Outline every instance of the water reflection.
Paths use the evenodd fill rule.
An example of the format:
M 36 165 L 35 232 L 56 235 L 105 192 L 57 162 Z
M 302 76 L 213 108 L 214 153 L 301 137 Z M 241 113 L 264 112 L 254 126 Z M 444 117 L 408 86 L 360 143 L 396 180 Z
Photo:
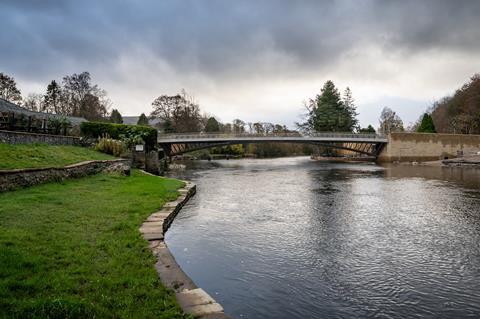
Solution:
M 185 172 L 183 177 L 194 179 L 198 185 L 198 193 L 182 212 L 167 234 L 167 242 L 182 267 L 198 284 L 222 303 L 228 313 L 239 318 L 334 318 L 369 317 L 396 318 L 424 317 L 439 318 L 480 316 L 480 212 L 479 171 L 405 166 L 381 166 L 356 164 L 323 164 L 302 158 L 271 160 L 220 161 Z

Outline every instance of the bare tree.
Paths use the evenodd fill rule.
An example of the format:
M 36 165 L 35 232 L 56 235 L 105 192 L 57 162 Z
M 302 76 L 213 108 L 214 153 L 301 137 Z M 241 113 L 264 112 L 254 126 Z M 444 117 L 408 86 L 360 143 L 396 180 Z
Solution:
M 41 94 L 34 93 L 30 93 L 24 101 L 23 106 L 23 107 L 27 109 L 35 112 L 39 112 L 43 111 L 44 108 L 43 103 L 44 105 L 43 99 L 43 95 Z
M 91 78 L 89 72 L 84 72 L 63 77 L 62 102 L 61 114 L 67 115 L 84 117 L 89 120 L 100 120 L 106 117 L 111 103 L 107 96 L 106 91 L 101 89 L 96 85 L 91 85 Z
M 240 134 L 245 132 L 245 122 L 239 119 L 235 119 L 232 124 L 233 128 L 233 132 L 236 134 Z
M 203 128 L 199 105 L 195 102 L 193 97 L 188 95 L 183 89 L 181 93 L 173 96 L 163 95 L 158 97 L 152 102 L 153 110 L 150 115 L 150 118 L 155 118 L 164 123 L 168 123 L 173 132 L 198 132 Z
M 380 124 L 379 131 L 384 134 L 388 134 L 392 132 L 400 132 L 404 131 L 403 122 L 397 114 L 391 109 L 387 107 L 384 107 L 381 114 L 380 119 Z

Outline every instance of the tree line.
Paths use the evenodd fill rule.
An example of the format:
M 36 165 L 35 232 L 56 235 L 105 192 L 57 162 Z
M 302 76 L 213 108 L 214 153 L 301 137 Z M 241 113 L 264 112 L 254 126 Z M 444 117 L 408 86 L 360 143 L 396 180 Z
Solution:
M 381 112 L 377 131 L 371 124 L 363 128 L 359 126 L 358 115 L 352 92 L 348 86 L 341 94 L 332 81 L 327 81 L 316 96 L 304 103 L 305 111 L 302 122 L 296 124 L 298 130 L 306 132 L 333 132 L 380 133 L 385 134 L 404 131 L 473 134 L 480 134 L 480 74 L 476 74 L 451 96 L 447 96 L 437 101 L 413 124 L 405 128 L 402 120 L 395 111 L 385 106 Z M 60 82 L 53 80 L 48 84 L 43 94 L 30 94 L 24 98 L 19 90 L 13 77 L 0 72 L 0 97 L 34 111 L 53 113 L 62 115 L 83 117 L 92 121 L 109 121 L 115 123 L 123 123 L 123 117 L 117 109 L 110 110 L 112 105 L 105 90 L 93 83 L 89 72 L 64 76 Z M 210 116 L 202 112 L 194 98 L 183 89 L 178 95 L 161 95 L 152 101 L 152 111 L 148 116 L 142 113 L 138 119 L 137 125 L 149 125 L 149 120 L 156 119 L 158 123 L 157 128 L 166 133 L 207 132 L 264 134 L 290 132 L 285 125 L 267 122 L 245 122 L 238 118 L 229 123 L 222 123 L 214 116 Z
M 101 89 L 98 85 L 92 83 L 90 72 L 81 72 L 83 73 L 68 75 L 64 76 L 61 82 L 53 80 L 47 85 L 44 94 L 34 93 L 29 94 L 25 97 L 22 97 L 21 92 L 18 88 L 14 78 L 4 73 L 0 73 L 0 97 L 10 102 L 18 104 L 31 111 L 51 113 L 68 116 L 82 117 L 91 121 L 104 121 L 118 119 L 119 112 L 115 109 L 110 113 L 111 103 L 105 90 Z
M 223 123 L 214 116 L 202 113 L 199 104 L 195 101 L 194 97 L 190 95 L 183 89 L 179 94 L 170 96 L 168 95 L 162 95 L 156 98 L 152 103 L 153 110 L 150 114 L 149 118 L 159 120 L 158 128 L 167 133 L 192 133 L 196 132 L 219 133 L 233 133 L 237 134 L 246 133 L 259 134 L 282 133 L 286 133 L 290 132 L 285 125 L 267 122 L 246 122 L 240 119 L 235 119 L 230 123 Z

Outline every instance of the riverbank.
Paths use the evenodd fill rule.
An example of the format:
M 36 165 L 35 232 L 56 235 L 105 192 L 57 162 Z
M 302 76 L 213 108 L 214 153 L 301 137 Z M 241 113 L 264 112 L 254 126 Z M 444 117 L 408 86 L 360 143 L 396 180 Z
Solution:
M 32 168 L 60 167 L 90 160 L 105 160 L 114 159 L 115 157 L 102 153 L 96 151 L 88 148 L 76 146 L 37 144 L 8 144 L 0 143 L 0 170 Z
M 150 251 L 138 228 L 150 214 L 178 196 L 177 189 L 184 184 L 180 181 L 147 175 L 134 169 L 131 176 L 104 173 L 79 179 L 41 185 L 0 195 L 0 317 L 85 318 L 91 317 L 142 318 L 185 318 L 175 299 L 175 294 L 163 286 L 154 268 L 156 260 Z

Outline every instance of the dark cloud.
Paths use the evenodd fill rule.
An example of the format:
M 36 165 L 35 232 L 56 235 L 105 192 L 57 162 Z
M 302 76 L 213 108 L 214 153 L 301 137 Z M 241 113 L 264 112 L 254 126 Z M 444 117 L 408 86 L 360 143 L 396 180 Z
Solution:
M 5 1 L 0 4 L 1 49 L 0 58 L 3 63 L 8 61 L 9 69 L 24 72 L 46 72 L 46 65 L 61 64 L 63 60 L 71 60 L 94 67 L 114 64 L 119 55 L 136 46 L 144 47 L 165 60 L 180 71 L 197 70 L 215 76 L 221 74 L 236 74 L 240 70 L 247 72 L 258 70 L 276 72 L 255 64 L 263 62 L 259 57 L 273 53 L 291 58 L 298 70 L 317 68 L 334 61 L 342 53 L 359 44 L 376 43 L 390 50 L 406 50 L 414 53 L 420 50 L 450 47 L 457 49 L 477 50 L 480 43 L 479 21 L 480 1 L 235 1 L 31 1 Z M 25 63 L 30 59 L 36 63 Z

